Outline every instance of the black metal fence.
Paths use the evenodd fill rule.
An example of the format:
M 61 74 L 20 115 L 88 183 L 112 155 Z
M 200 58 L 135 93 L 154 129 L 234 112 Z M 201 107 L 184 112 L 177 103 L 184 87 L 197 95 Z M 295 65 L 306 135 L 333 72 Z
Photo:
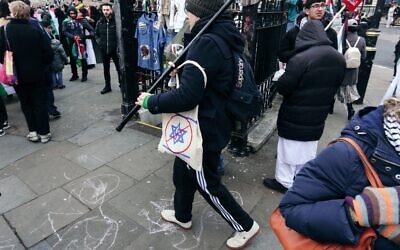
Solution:
M 235 19 L 238 29 L 240 29 L 246 41 L 246 53 L 250 61 L 253 68 L 256 80 L 263 95 L 264 100 L 263 113 L 268 111 L 272 104 L 272 101 L 276 93 L 274 84 L 272 81 L 273 74 L 278 68 L 278 63 L 277 54 L 282 35 L 285 33 L 287 23 L 285 5 L 285 0 L 263 0 L 255 5 L 242 7 L 235 5 L 238 9 L 237 17 Z M 237 122 L 231 137 L 231 142 L 228 149 L 237 156 L 244 156 L 253 150 L 247 146 L 247 138 L 249 133 L 260 117 L 256 117 L 244 123 Z M 136 73 L 140 90 L 145 92 L 160 74 L 156 72 L 138 68 Z M 165 83 L 157 89 L 157 92 L 168 91 L 167 80 Z M 145 11 L 139 9 L 134 13 L 136 22 Z

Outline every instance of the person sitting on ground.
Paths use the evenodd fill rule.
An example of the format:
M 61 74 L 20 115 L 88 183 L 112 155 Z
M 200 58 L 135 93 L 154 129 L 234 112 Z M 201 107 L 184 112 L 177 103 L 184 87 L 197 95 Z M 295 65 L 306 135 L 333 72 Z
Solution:
M 378 234 L 373 249 L 399 249 L 400 237 L 399 215 L 400 179 L 400 97 L 387 99 L 382 107 L 368 107 L 358 112 L 341 132 L 341 136 L 353 139 L 361 148 L 378 174 L 381 181 L 386 188 L 372 188 L 365 174 L 363 165 L 357 153 L 349 143 L 339 141 L 327 147 L 313 160 L 309 161 L 297 175 L 293 185 L 285 194 L 279 206 L 287 226 L 312 239 L 321 242 L 347 244 L 356 244 L 363 231 L 369 227 L 373 227 Z

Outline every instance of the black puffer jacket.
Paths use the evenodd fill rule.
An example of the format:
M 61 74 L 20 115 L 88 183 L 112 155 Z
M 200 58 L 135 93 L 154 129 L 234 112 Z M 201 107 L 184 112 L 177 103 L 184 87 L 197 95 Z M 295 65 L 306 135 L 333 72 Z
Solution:
M 112 15 L 110 19 L 108 19 L 103 16 L 98 22 L 97 21 L 95 32 L 95 37 L 98 44 L 102 51 L 108 54 L 112 54 L 116 52 L 117 44 L 117 39 L 116 24 L 114 16 L 113 17 Z
M 233 80 L 234 70 L 232 49 L 242 53 L 244 48 L 244 42 L 230 15 L 226 14 L 215 22 L 206 32 L 220 36 L 223 40 L 225 44 L 218 44 L 216 40 L 206 36 L 202 36 L 192 45 L 187 53 L 186 60 L 192 60 L 197 62 L 204 68 L 208 79 L 207 86 L 204 90 L 204 85 L 202 73 L 194 66 L 189 64 L 185 66 L 180 74 L 180 88 L 169 92 L 151 96 L 148 101 L 148 108 L 151 113 L 170 113 L 188 111 L 199 105 L 199 122 L 203 140 L 203 149 L 207 151 L 220 151 L 226 146 L 230 138 L 231 126 L 231 122 L 226 113 L 226 101 L 233 88 Z M 201 18 L 195 25 L 191 31 L 190 36 L 197 34 L 210 18 Z
M 286 33 L 283 38 L 280 44 L 280 47 L 278 51 L 278 57 L 281 62 L 287 63 L 291 57 L 295 55 L 296 51 L 295 50 L 295 46 L 296 38 L 300 30 L 298 26 L 295 26 Z M 336 31 L 331 28 L 329 28 L 326 32 L 326 33 L 328 37 L 331 42 L 331 46 L 337 50 L 338 48 L 337 35 Z
M 333 98 L 343 79 L 345 70 L 345 61 L 342 55 L 330 46 L 331 43 L 323 29 L 321 21 L 308 21 L 301 30 L 297 36 L 295 48 L 295 54 L 288 62 L 285 72 L 278 82 L 278 91 L 284 98 L 278 116 L 278 134 L 283 138 L 300 141 L 310 141 L 319 140 L 322 134 L 324 128 L 324 124 L 330 108 Z

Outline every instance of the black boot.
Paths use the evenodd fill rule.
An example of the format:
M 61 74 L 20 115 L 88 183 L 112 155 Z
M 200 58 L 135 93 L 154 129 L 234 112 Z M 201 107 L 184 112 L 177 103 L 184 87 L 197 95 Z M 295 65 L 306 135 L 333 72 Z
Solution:
M 275 179 L 269 178 L 265 178 L 263 181 L 264 186 L 265 186 L 270 189 L 277 191 L 281 193 L 285 193 L 288 189 L 285 187 Z
M 348 116 L 348 120 L 352 120 L 351 119 L 355 113 L 355 109 L 354 111 L 352 104 L 350 103 L 345 105 L 347 105 Z

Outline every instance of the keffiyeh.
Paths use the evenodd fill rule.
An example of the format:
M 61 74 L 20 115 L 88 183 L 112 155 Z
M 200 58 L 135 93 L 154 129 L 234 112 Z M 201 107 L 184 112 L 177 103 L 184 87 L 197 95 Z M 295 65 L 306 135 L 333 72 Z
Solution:
M 394 148 L 399 155 L 400 155 L 400 124 L 396 117 L 392 114 L 389 114 L 384 117 L 384 128 L 385 134 L 389 142 Z

